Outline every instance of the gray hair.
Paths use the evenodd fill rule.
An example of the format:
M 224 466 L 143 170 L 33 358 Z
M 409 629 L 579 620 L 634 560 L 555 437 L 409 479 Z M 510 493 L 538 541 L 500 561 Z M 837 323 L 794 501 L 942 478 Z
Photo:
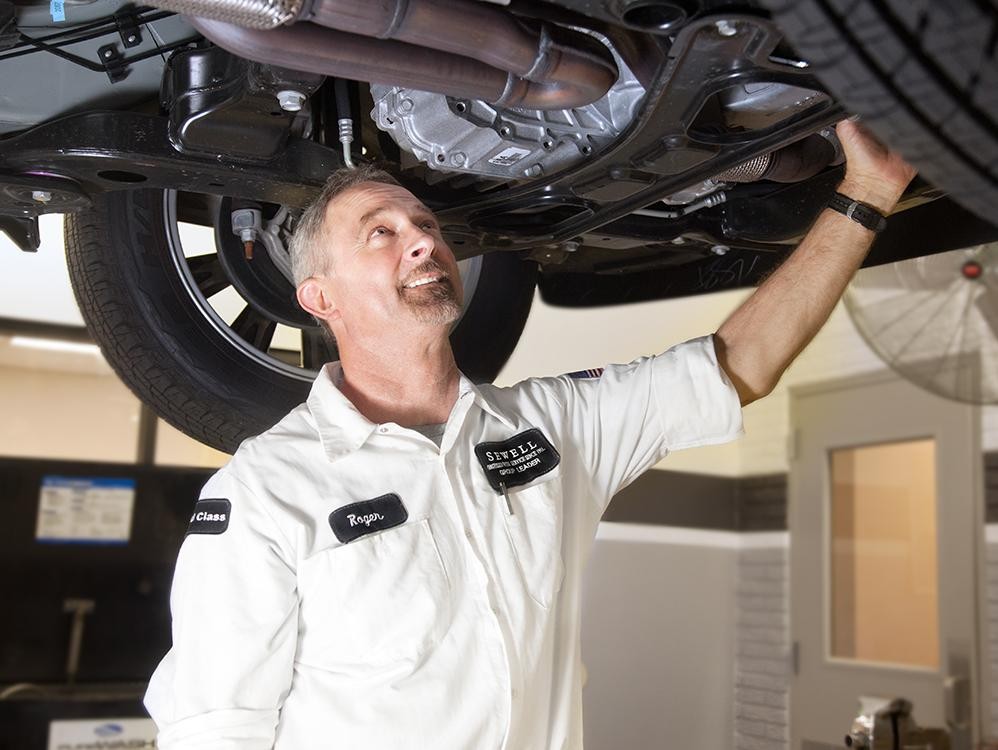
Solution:
M 293 281 L 296 287 L 309 277 L 326 273 L 329 269 L 331 255 L 323 243 L 325 215 L 331 201 L 348 190 L 360 184 L 370 182 L 401 186 L 399 182 L 388 172 L 374 165 L 368 164 L 352 168 L 341 168 L 332 173 L 319 195 L 306 209 L 297 223 L 289 245 Z

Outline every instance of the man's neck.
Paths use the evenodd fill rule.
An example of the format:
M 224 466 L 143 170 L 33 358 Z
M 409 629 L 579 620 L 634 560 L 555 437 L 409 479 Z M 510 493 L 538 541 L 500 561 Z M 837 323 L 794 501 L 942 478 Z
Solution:
M 340 352 L 343 377 L 340 390 L 366 418 L 375 423 L 394 422 L 405 427 L 446 422 L 457 399 L 460 377 L 448 340 L 444 338 L 442 342 L 410 342 L 402 347 L 386 347 L 375 351 L 351 349 Z

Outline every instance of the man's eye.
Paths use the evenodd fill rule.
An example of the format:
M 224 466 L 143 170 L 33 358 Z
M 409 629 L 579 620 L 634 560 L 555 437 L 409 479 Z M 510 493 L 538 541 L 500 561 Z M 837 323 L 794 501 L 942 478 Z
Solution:
M 437 229 L 436 223 L 432 220 L 428 220 L 421 223 L 420 227 L 427 231 L 433 231 Z
M 371 231 L 371 237 L 381 236 L 389 233 L 389 231 L 386 227 L 380 226 Z

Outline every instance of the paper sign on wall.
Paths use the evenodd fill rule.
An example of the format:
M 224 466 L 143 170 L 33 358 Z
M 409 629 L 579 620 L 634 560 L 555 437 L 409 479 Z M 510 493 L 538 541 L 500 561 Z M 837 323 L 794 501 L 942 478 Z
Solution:
M 58 720 L 50 721 L 47 750 L 116 750 L 148 748 L 156 748 L 156 727 L 152 719 L 138 718 L 114 718 L 110 719 Z
M 36 540 L 41 542 L 119 544 L 125 544 L 129 541 L 135 493 L 135 480 L 127 478 L 89 478 L 44 476 L 41 483 L 36 530 Z

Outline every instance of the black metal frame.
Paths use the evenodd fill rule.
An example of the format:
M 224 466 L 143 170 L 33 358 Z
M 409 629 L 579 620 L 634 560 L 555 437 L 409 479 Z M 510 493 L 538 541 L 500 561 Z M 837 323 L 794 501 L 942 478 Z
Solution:
M 780 81 L 820 92 L 821 86 L 806 70 L 770 61 L 769 55 L 781 37 L 771 23 L 758 16 L 725 17 L 739 29 L 735 36 L 723 36 L 709 17 L 688 24 L 668 48 L 638 116 L 626 136 L 609 151 L 585 163 L 500 194 L 456 204 L 453 195 L 426 196 L 441 208 L 441 216 L 448 222 L 471 228 L 480 247 L 519 249 L 567 239 L 624 216 L 660 198 L 753 157 L 784 146 L 837 120 L 842 113 L 826 95 L 782 125 L 764 131 L 715 137 L 690 131 L 703 103 L 723 88 L 761 80 Z M 171 144 L 165 118 L 131 112 L 93 112 L 49 122 L 0 142 L 0 182 L 8 193 L 0 214 L 25 217 L 51 212 L 77 210 L 82 196 L 92 197 L 101 192 L 139 187 L 177 188 L 301 206 L 313 196 L 328 172 L 342 163 L 337 151 L 306 141 L 293 141 L 273 160 L 234 164 L 221 158 L 181 152 Z M 525 232 L 504 228 L 503 217 L 527 208 L 548 205 L 578 206 L 578 215 L 545 232 Z M 34 189 L 58 194 L 46 204 L 38 205 L 29 195 Z M 613 195 L 599 196 L 609 184 L 615 186 Z
M 792 143 L 843 118 L 843 110 L 822 92 L 822 86 L 807 69 L 771 61 L 770 56 L 782 37 L 771 22 L 760 17 L 724 15 L 738 32 L 732 36 L 722 35 L 712 17 L 701 18 L 685 26 L 672 43 L 635 120 L 628 132 L 609 150 L 594 160 L 516 189 L 437 210 L 444 223 L 468 226 L 483 246 L 522 250 L 540 244 L 565 242 L 632 213 L 686 187 L 692 186 L 729 168 Z M 705 103 L 726 88 L 761 81 L 780 82 L 816 92 L 814 103 L 776 126 L 764 130 L 714 136 L 692 129 Z M 523 210 L 533 210 L 543 205 L 576 207 L 576 215 L 536 232 L 515 232 L 509 225 L 510 217 Z
M 807 210 L 784 216 L 771 210 L 764 212 L 765 231 L 753 230 L 754 212 L 738 201 L 683 218 L 637 217 L 633 212 L 732 167 L 795 142 L 841 119 L 843 112 L 806 67 L 773 56 L 782 35 L 762 16 L 727 12 L 720 16 L 703 16 L 687 23 L 676 35 L 645 38 L 658 54 L 644 57 L 659 60 L 638 113 L 630 128 L 612 147 L 582 163 L 519 186 L 482 195 L 419 184 L 409 185 L 437 212 L 458 257 L 482 252 L 535 250 L 533 257 L 556 261 L 544 271 L 628 275 L 704 257 L 715 242 L 740 251 L 780 255 L 807 226 L 834 182 L 834 171 L 804 183 Z M 343 164 L 338 150 L 293 136 L 278 152 L 271 147 L 230 159 L 179 144 L 176 107 L 168 116 L 123 112 L 95 112 L 61 118 L 0 142 L 0 223 L 26 250 L 38 245 L 34 222 L 39 213 L 80 211 L 102 192 L 139 188 L 173 189 L 302 207 L 315 196 L 329 173 Z M 700 126 L 706 106 L 726 88 L 757 82 L 780 82 L 807 91 L 797 110 L 780 122 L 762 130 L 714 131 Z M 587 265 L 572 262 L 571 251 L 599 229 L 607 234 L 647 239 L 648 248 L 612 259 L 603 252 Z M 215 106 L 229 131 L 239 127 L 241 110 L 263 113 L 260 96 L 229 99 L 220 88 Z M 700 236 L 693 249 L 665 244 L 683 232 Z M 772 185 L 770 205 L 801 205 L 799 189 L 786 204 L 775 195 L 785 188 Z M 753 186 L 740 186 L 728 196 L 753 195 Z M 246 117 L 245 137 L 252 140 L 252 117 Z M 294 118 L 286 117 L 283 125 L 291 132 Z M 32 196 L 43 190 L 45 203 Z M 180 118 L 198 116 L 194 109 Z M 275 143 L 272 128 L 265 137 Z

